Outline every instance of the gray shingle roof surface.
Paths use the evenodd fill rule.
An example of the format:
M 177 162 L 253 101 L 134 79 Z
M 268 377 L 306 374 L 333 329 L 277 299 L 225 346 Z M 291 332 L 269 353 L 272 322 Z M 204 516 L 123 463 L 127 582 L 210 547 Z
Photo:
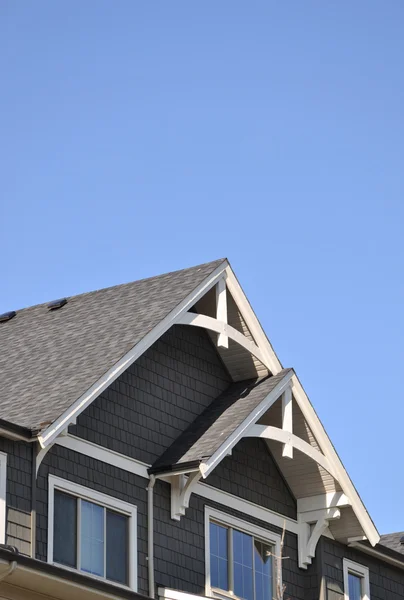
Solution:
M 226 259 L 222 259 L 207 264 L 68 298 L 68 303 L 58 310 L 48 311 L 46 303 L 18 311 L 11 321 L 0 324 L 0 418 L 11 423 L 34 430 L 40 428 L 42 424 L 52 422 L 74 403 L 83 393 L 136 344 Z
M 210 405 L 167 450 L 155 463 L 152 468 L 151 472 L 164 472 L 183 464 L 210 458 L 225 441 L 261 402 L 292 369 L 284 369 L 275 376 L 232 383 L 227 390 L 216 399 Z
M 400 539 L 404 536 L 404 532 L 397 532 L 395 533 L 381 535 L 380 539 L 379 544 L 397 552 L 404 555 L 404 545 L 400 543 Z

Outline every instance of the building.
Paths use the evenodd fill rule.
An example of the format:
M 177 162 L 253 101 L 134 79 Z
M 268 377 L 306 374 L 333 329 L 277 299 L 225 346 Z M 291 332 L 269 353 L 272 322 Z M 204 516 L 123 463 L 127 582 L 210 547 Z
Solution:
M 132 598 L 150 596 L 167 600 L 191 600 L 198 596 L 271 600 L 285 586 L 284 598 L 296 600 L 396 600 L 404 598 L 404 550 L 400 534 L 380 536 L 292 368 L 283 368 L 226 259 L 208 264 L 9 313 L 0 316 L 0 597 L 14 600 Z

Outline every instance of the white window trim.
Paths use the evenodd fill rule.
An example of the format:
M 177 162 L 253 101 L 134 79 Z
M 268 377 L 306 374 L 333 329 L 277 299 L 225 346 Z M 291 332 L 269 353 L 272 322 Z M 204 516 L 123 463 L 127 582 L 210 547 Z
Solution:
M 349 600 L 349 590 L 348 577 L 350 573 L 357 576 L 361 577 L 362 581 L 362 600 L 370 600 L 370 590 L 369 575 L 369 571 L 368 567 L 362 565 L 348 559 L 344 558 L 343 561 L 344 594 L 344 600 Z
M 60 567 L 82 573 L 87 576 L 92 577 L 123 588 L 137 591 L 137 508 L 133 505 L 113 497 L 56 476 L 49 475 L 48 484 L 48 555 L 47 557 L 48 563 L 54 564 Z M 124 514 L 129 517 L 129 555 L 128 559 L 129 573 L 129 586 L 128 586 L 109 580 L 105 577 L 101 577 L 54 562 L 53 556 L 54 514 L 54 494 L 55 490 L 69 493 L 80 498 L 94 502 L 106 507 Z
M 275 556 L 280 556 L 281 536 L 268 530 L 252 524 L 221 511 L 205 506 L 205 596 L 217 596 L 236 598 L 236 596 L 232 595 L 225 591 L 220 590 L 219 594 L 212 590 L 210 583 L 210 521 L 213 519 L 219 522 L 260 539 L 275 547 Z
M 4 452 L 0 452 L 0 544 L 5 544 L 6 540 L 6 497 L 7 475 L 7 456 Z

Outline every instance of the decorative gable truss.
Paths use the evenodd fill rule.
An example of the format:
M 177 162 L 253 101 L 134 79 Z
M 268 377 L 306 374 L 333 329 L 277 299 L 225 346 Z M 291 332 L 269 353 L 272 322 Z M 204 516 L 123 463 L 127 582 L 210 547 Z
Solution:
M 200 479 L 205 479 L 220 462 L 243 437 L 258 437 L 266 441 L 271 449 L 274 442 L 282 448 L 279 458 L 275 456 L 282 472 L 282 461 L 297 461 L 304 457 L 317 465 L 321 490 L 313 494 L 313 489 L 299 487 L 299 493 L 294 492 L 292 479 L 285 476 L 298 501 L 299 549 L 299 565 L 305 569 L 314 555 L 317 542 L 322 534 L 333 535 L 333 523 L 343 520 L 344 510 L 349 510 L 351 519 L 347 526 L 336 528 L 336 540 L 365 535 L 373 546 L 379 541 L 379 535 L 293 370 L 284 370 L 260 325 L 228 262 L 224 261 L 190 294 L 116 364 L 38 437 L 42 450 L 38 457 L 39 463 L 45 452 L 87 406 L 166 331 L 175 324 L 201 327 L 207 330 L 234 382 L 270 375 L 275 385 L 267 395 L 207 459 L 205 455 L 195 464 L 179 464 L 169 472 L 154 472 L 156 477 L 163 477 L 172 483 L 172 519 L 180 519 L 188 506 L 190 497 Z M 307 440 L 295 433 L 294 410 L 298 406 L 300 418 L 311 432 Z M 281 424 L 276 426 L 266 419 L 272 407 L 281 403 Z

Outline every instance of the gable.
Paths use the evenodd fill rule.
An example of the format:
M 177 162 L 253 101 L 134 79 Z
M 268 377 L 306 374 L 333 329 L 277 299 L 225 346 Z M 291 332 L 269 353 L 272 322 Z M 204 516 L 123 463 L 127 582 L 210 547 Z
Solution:
M 58 310 L 48 310 L 47 303 L 18 311 L 14 319 L 0 326 L 0 388 L 2 392 L 1 419 L 32 430 L 40 430 L 54 421 L 89 389 L 114 365 L 139 342 L 212 273 L 224 262 L 220 260 L 197 267 L 69 298 L 67 304 Z
M 297 519 L 297 511 L 296 502 L 265 442 L 256 438 L 244 438 L 233 449 L 231 456 L 227 456 L 206 479 L 205 483 L 260 506 L 293 519 Z
M 78 417 L 77 425 L 69 428 L 69 432 L 92 442 L 149 464 L 155 461 L 181 433 L 230 383 L 229 377 L 209 338 L 204 330 L 174 325 L 116 380 Z

